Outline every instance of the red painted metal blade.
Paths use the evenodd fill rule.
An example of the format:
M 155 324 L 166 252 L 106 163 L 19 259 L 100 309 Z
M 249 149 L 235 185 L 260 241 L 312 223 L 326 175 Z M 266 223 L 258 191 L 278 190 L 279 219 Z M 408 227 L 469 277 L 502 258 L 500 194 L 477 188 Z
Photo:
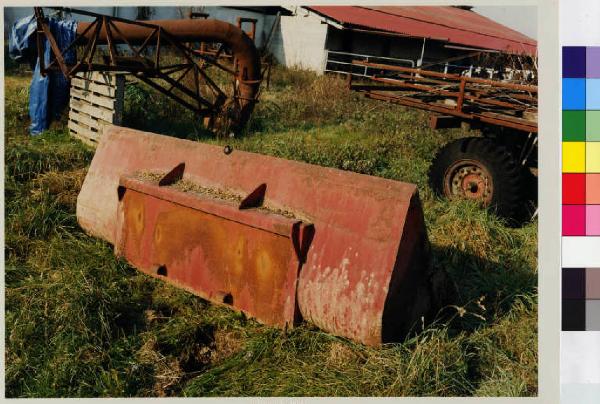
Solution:
M 225 155 L 220 147 L 113 126 L 104 132 L 78 198 L 77 213 L 79 222 L 85 230 L 114 244 L 135 266 L 148 273 L 156 272 L 164 264 L 168 274 L 177 274 L 176 283 L 206 298 L 217 302 L 229 293 L 233 296 L 233 305 L 264 322 L 281 326 L 291 321 L 291 301 L 303 318 L 330 332 L 369 344 L 376 344 L 397 338 L 418 323 L 429 307 L 424 295 L 418 294 L 426 274 L 427 239 L 421 206 L 416 185 L 240 151 Z M 247 198 L 244 208 L 226 202 L 198 196 L 130 178 L 142 172 L 168 173 L 182 163 L 186 164 L 182 179 L 202 187 L 221 190 Z M 273 273 L 282 278 L 267 277 L 254 285 L 272 293 L 234 296 L 232 282 L 234 252 L 239 241 L 247 255 L 238 269 L 240 279 L 258 279 L 256 262 L 260 249 L 267 249 Z M 145 212 L 154 212 L 136 224 L 134 210 L 142 205 Z M 225 271 L 222 279 L 200 280 L 219 270 Z M 269 319 L 262 309 L 272 306 L 279 314 Z M 157 228 L 165 229 L 161 239 L 156 241 Z M 276 300 L 268 298 L 275 291 L 283 291 Z M 255 207 L 262 204 L 270 209 Z
M 284 327 L 293 326 L 296 313 L 296 286 L 299 263 L 291 236 L 302 222 L 265 211 L 240 210 L 235 202 L 179 190 L 144 181 L 123 177 L 120 182 L 120 199 L 117 225 L 120 229 L 116 243 L 116 251 L 140 270 L 191 291 L 215 303 L 228 305 L 266 324 Z

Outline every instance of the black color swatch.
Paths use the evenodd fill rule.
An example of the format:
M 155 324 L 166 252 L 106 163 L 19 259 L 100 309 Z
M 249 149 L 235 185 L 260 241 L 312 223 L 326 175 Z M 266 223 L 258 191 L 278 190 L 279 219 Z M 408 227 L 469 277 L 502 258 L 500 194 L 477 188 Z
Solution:
M 586 303 L 585 299 L 564 299 L 562 302 L 562 331 L 585 331 L 586 327 L 586 316 L 585 307 Z

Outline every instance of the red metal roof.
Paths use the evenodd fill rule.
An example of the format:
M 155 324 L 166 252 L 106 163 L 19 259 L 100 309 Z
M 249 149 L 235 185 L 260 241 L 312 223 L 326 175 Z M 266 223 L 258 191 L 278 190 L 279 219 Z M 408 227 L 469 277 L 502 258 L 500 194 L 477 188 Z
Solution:
M 472 11 L 448 6 L 422 6 L 404 7 L 396 6 L 376 7 L 354 6 L 312 6 L 306 8 L 345 25 L 360 27 L 367 29 L 385 31 L 404 35 L 445 41 L 456 44 L 485 49 L 491 49 L 514 54 L 521 54 L 536 55 L 537 42 L 527 36 Z

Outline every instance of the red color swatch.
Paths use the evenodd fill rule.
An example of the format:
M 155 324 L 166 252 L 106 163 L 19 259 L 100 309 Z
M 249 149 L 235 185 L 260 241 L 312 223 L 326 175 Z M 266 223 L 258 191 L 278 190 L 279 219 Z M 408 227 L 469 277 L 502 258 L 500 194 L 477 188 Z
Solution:
M 562 174 L 562 202 L 566 205 L 581 205 L 586 204 L 586 174 L 582 173 L 576 173 L 572 174 Z

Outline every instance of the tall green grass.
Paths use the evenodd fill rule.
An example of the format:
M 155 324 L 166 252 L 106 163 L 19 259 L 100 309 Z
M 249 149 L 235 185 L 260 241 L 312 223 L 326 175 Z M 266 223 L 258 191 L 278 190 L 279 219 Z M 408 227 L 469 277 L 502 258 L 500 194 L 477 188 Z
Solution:
M 288 332 L 268 327 L 141 274 L 114 256 L 111 245 L 83 234 L 75 220 L 76 197 L 94 152 L 69 137 L 62 121 L 36 139 L 27 136 L 27 77 L 6 76 L 5 190 L 6 204 L 6 390 L 8 397 L 184 396 L 528 396 L 537 395 L 537 227 L 535 222 L 514 229 L 473 203 L 438 200 L 427 187 L 426 171 L 436 149 L 451 139 L 471 134 L 461 130 L 431 131 L 424 113 L 365 99 L 346 90 L 342 79 L 277 68 L 269 90 L 264 90 L 245 137 L 217 141 L 197 127 L 191 116 L 139 84 L 126 92 L 126 122 L 131 126 L 219 144 L 226 142 L 239 149 L 416 183 L 422 198 L 434 265 L 446 269 L 458 290 L 457 300 L 441 312 L 438 320 L 404 342 L 373 349 L 323 332 L 306 323 Z

